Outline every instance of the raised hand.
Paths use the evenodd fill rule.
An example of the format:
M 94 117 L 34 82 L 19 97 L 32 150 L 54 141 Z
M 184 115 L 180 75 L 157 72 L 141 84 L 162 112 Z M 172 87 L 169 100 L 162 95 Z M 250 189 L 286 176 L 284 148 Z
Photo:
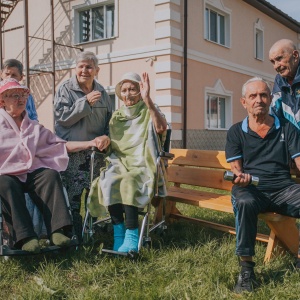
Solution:
M 140 83 L 140 88 L 141 96 L 146 103 L 146 105 L 150 97 L 150 82 L 149 78 L 148 73 L 144 72 L 142 75 L 142 79 Z

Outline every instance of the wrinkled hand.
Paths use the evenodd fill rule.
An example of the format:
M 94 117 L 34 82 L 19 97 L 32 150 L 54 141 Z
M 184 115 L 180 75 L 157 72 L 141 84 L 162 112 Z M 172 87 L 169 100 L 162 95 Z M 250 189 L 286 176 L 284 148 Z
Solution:
M 146 103 L 147 105 L 147 103 L 150 98 L 150 82 L 149 78 L 148 73 L 144 72 L 142 75 L 142 79 L 140 83 L 140 90 L 141 96 Z
M 104 135 L 103 136 L 99 136 L 97 137 L 93 140 L 95 144 L 95 145 L 100 151 L 104 151 L 110 144 L 110 138 L 108 136 Z
M 239 186 L 244 187 L 250 184 L 251 180 L 251 175 L 246 173 L 240 173 L 236 174 L 236 177 L 234 181 L 233 182 L 235 185 Z
M 101 96 L 101 92 L 97 91 L 93 91 L 91 92 L 86 95 L 87 99 L 87 101 L 91 107 L 92 106 L 99 100 L 100 100 Z

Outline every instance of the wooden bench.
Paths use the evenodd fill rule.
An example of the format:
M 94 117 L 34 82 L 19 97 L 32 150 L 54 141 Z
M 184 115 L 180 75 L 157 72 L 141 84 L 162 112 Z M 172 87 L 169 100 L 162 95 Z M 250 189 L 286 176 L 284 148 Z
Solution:
M 226 191 L 231 191 L 232 183 L 223 179 L 224 170 L 230 170 L 230 164 L 226 162 L 225 151 L 198 150 L 178 149 L 172 149 L 172 152 L 175 156 L 173 160 L 169 161 L 168 174 L 168 178 L 169 182 L 175 185 L 168 188 L 168 195 L 166 199 L 166 221 L 183 219 L 215 229 L 230 233 L 235 234 L 235 228 L 220 224 L 186 216 L 181 213 L 176 206 L 177 202 L 222 212 L 233 213 L 230 193 L 226 194 L 219 194 L 213 191 L 206 191 L 191 189 L 187 187 L 182 187 L 183 184 L 199 187 L 211 188 Z M 297 256 L 299 241 L 299 233 L 296 224 L 296 219 L 278 214 L 272 213 L 259 214 L 259 218 L 264 220 L 270 228 L 270 235 L 257 234 L 257 240 L 268 243 L 264 261 L 269 261 L 271 257 L 286 250 Z M 296 169 L 292 168 L 291 173 L 295 178 L 296 183 L 300 183 L 300 178 L 296 178 L 297 174 Z M 161 203 L 156 212 L 162 211 L 162 204 Z

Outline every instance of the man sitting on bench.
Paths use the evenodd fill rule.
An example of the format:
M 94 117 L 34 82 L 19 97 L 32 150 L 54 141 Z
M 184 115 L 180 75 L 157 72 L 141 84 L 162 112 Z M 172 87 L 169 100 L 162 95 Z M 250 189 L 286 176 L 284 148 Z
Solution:
M 235 177 L 233 181 L 232 196 L 233 209 L 235 214 L 236 232 L 236 253 L 240 258 L 241 271 L 233 292 L 240 293 L 247 291 L 251 292 L 258 284 L 255 277 L 254 270 L 255 264 L 252 259 L 255 253 L 254 249 L 257 231 L 258 214 L 265 212 L 274 212 L 300 219 L 300 185 L 295 183 L 290 177 L 290 162 L 293 158 L 299 170 L 300 168 L 300 138 L 297 128 L 286 120 L 269 114 L 269 108 L 272 100 L 269 84 L 261 78 L 256 77 L 249 80 L 243 85 L 241 102 L 249 115 L 242 121 L 232 126 L 228 132 L 226 146 L 226 159 L 230 164 Z M 257 186 L 251 184 L 252 176 L 259 176 L 259 182 Z M 298 258 L 296 267 L 300 268 L 300 258 Z

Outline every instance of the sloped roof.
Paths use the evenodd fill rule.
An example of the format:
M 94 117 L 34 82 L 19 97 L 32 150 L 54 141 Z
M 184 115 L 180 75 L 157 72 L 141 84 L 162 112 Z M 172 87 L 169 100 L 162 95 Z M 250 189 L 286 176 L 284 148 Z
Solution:
M 276 7 L 265 0 L 242 0 L 252 6 L 261 11 L 265 14 L 284 25 L 294 31 L 298 33 L 299 32 L 300 34 L 300 22 L 297 21 Z

